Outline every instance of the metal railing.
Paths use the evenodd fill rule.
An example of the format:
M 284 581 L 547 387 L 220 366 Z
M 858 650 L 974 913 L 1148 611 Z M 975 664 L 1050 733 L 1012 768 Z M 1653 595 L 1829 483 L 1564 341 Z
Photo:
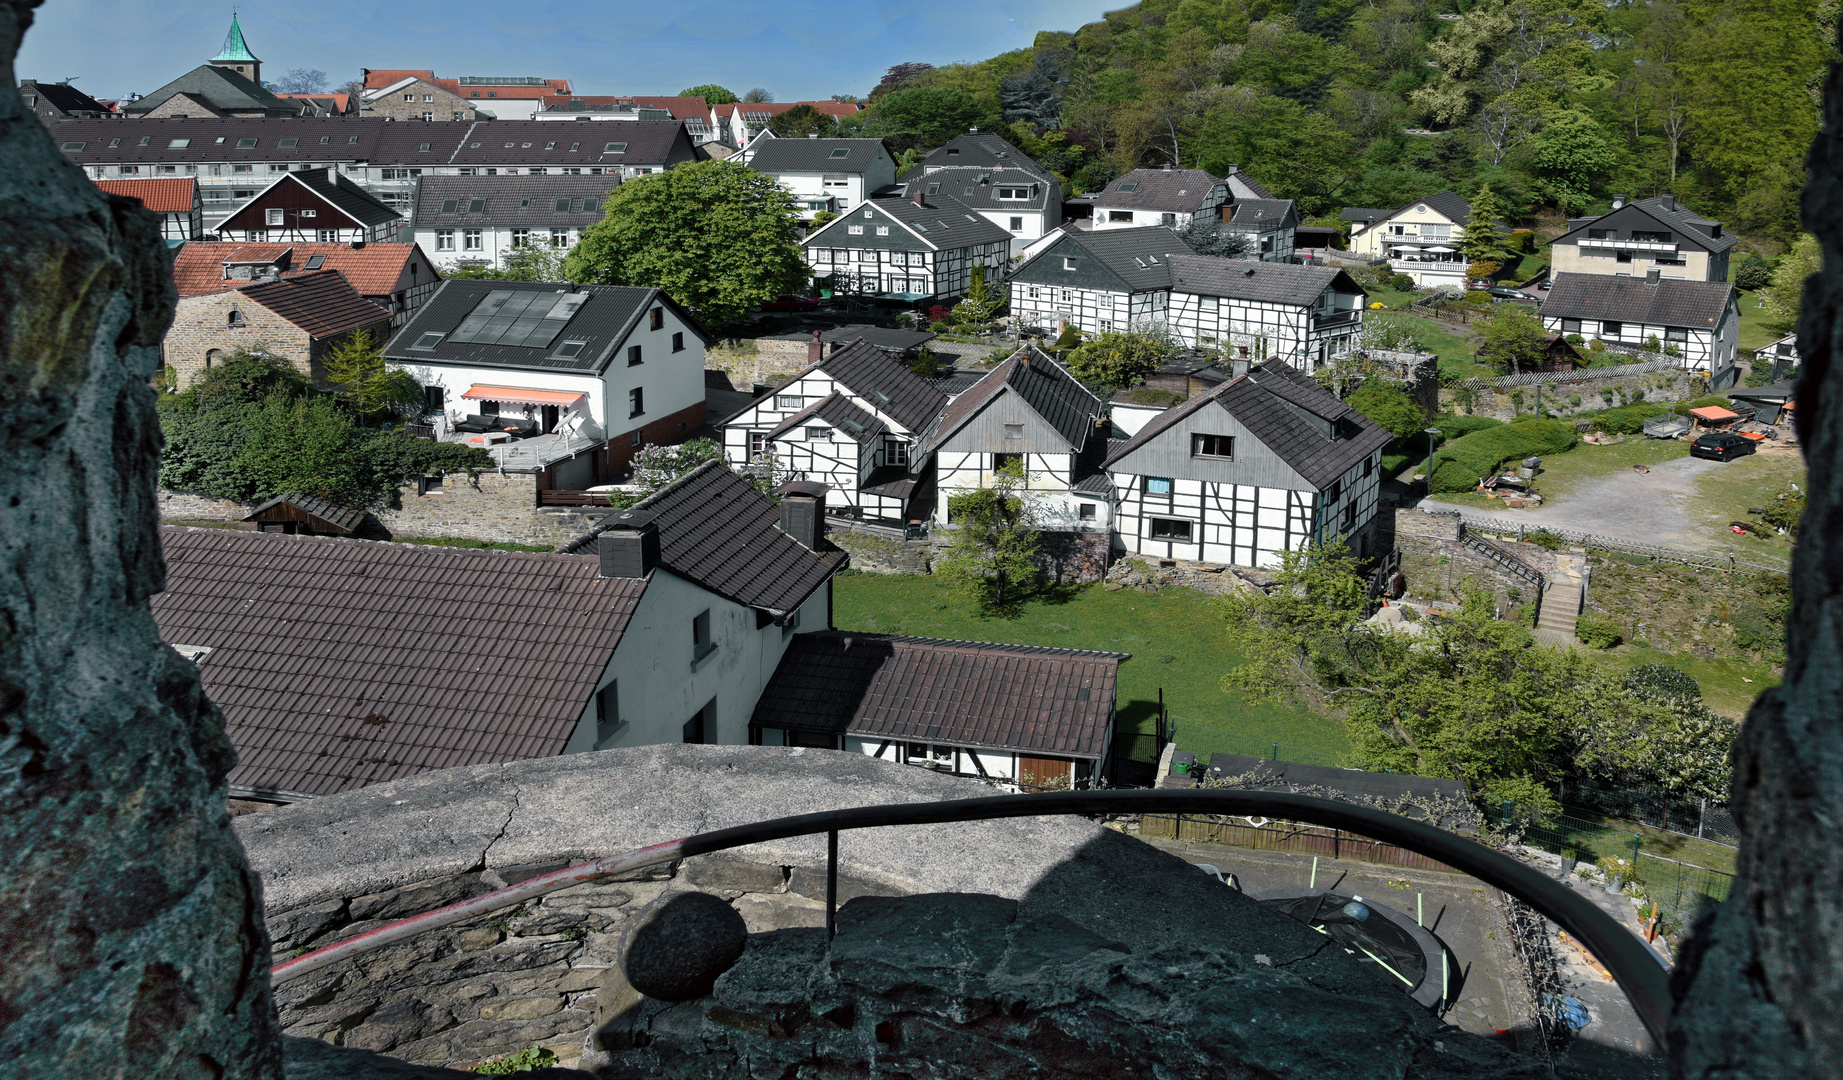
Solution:
M 518 884 L 388 924 L 275 965 L 270 974 L 275 983 L 295 979 L 381 947 L 569 887 L 683 859 L 769 841 L 826 833 L 828 849 L 826 927 L 829 938 L 836 932 L 838 835 L 844 830 L 1064 815 L 1205 813 L 1239 817 L 1276 817 L 1352 831 L 1432 857 L 1523 900 L 1581 941 L 1605 964 L 1654 1038 L 1662 1042 L 1671 1002 L 1665 968 L 1640 940 L 1588 900 L 1529 865 L 1437 827 L 1362 806 L 1293 794 L 1228 789 L 1204 791 L 1080 791 L 871 806 L 786 817 L 708 832 L 648 846 L 535 877 Z
M 1531 583 L 1541 593 L 1545 588 L 1546 582 L 1543 574 L 1500 546 L 1477 535 L 1467 528 L 1465 520 L 1461 519 L 1459 523 L 1459 539 L 1468 547 L 1515 575 Z

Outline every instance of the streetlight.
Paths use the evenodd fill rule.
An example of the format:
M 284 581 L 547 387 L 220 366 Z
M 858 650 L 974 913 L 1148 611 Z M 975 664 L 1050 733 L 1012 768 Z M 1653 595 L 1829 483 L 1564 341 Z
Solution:
M 1425 477 L 1428 496 L 1432 494 L 1431 480 L 1433 468 L 1432 459 L 1435 449 L 1435 440 L 1444 433 L 1440 429 L 1430 427 L 1423 429 L 1423 433 L 1429 436 L 1429 449 L 1425 471 Z

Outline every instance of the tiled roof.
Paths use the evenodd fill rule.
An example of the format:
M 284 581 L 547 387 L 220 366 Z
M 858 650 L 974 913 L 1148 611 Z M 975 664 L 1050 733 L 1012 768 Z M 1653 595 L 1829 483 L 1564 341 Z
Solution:
M 1640 209 L 1660 223 L 1669 226 L 1678 236 L 1687 236 L 1700 246 L 1711 252 L 1718 253 L 1730 249 L 1739 240 L 1734 234 L 1723 232 L 1718 236 L 1714 234 L 1720 230 L 1720 223 L 1694 213 L 1673 197 L 1669 197 L 1669 206 L 1664 195 L 1630 201 L 1627 206 Z M 1568 223 L 1568 232 L 1557 238 L 1555 242 L 1565 242 L 1569 236 L 1608 215 L 1587 218 L 1571 219 Z
M 983 132 L 969 132 L 954 137 L 928 155 L 920 164 L 923 169 L 960 166 L 987 168 L 1019 168 L 1033 173 L 1047 181 L 1055 183 L 1053 174 L 1018 148 L 999 136 Z
M 677 121 L 698 120 L 708 124 L 711 109 L 703 97 L 608 95 L 595 96 L 573 95 L 550 95 L 543 100 L 545 109 L 581 102 L 592 105 L 618 105 L 630 102 L 635 106 L 667 110 Z
M 675 148 L 690 149 L 684 125 L 677 120 L 597 121 L 578 123 L 569 121 L 497 120 L 472 122 L 446 122 L 449 127 L 466 127 L 466 132 L 448 135 L 454 148 L 447 164 L 466 166 L 511 164 L 616 166 L 623 165 L 660 166 L 667 162 Z M 443 122 L 393 126 L 421 129 L 439 128 Z
M 1171 277 L 1167 260 L 1174 255 L 1191 255 L 1191 249 L 1170 229 L 1160 226 L 1067 232 L 1064 238 L 1039 252 L 1012 274 L 1013 279 L 1021 278 L 1031 267 L 1041 267 L 1035 276 L 1027 279 L 1040 284 L 1055 284 L 1062 259 L 1085 252 L 1101 266 L 1114 273 L 1134 292 L 1171 288 Z
M 418 227 L 463 226 L 572 227 L 583 228 L 600 222 L 606 215 L 601 206 L 611 189 L 619 185 L 619 176 L 424 176 L 419 182 L 412 210 L 412 224 Z M 475 200 L 483 204 L 480 212 L 470 212 Z M 560 201 L 567 207 L 559 213 L 556 208 Z
M 1352 293 L 1362 294 L 1363 290 L 1341 268 L 1312 266 L 1184 254 L 1169 257 L 1170 288 L 1176 292 L 1297 306 L 1310 306 L 1329 287 L 1336 283 Z
M 417 78 L 433 82 L 436 78 L 432 70 L 410 69 L 367 69 L 364 75 L 364 87 L 368 90 L 383 89 L 405 78 Z
M 912 196 L 918 190 L 928 197 L 945 194 L 968 206 L 987 211 L 1020 210 L 1041 210 L 1053 200 L 1061 201 L 1060 187 L 1054 182 L 1021 167 L 988 168 L 951 166 L 924 173 L 922 167 L 912 170 L 901 178 L 895 193 L 900 197 Z M 1011 188 L 1026 187 L 1032 190 L 1031 198 L 999 200 L 997 193 L 1000 187 Z
M 247 281 L 227 280 L 223 275 L 224 263 L 284 263 L 283 274 L 303 272 L 317 256 L 320 264 L 314 268 L 340 272 L 361 296 L 383 296 L 396 292 L 411 263 L 419 267 L 413 281 L 439 280 L 439 276 L 417 244 L 374 243 L 355 249 L 350 244 L 210 242 L 187 242 L 177 250 L 172 274 L 180 297 L 208 294 L 247 285 Z
M 222 711 L 239 761 L 228 777 L 232 786 L 309 795 L 330 794 L 433 769 L 552 756 L 566 745 L 645 588 L 644 580 L 599 578 L 596 557 L 466 550 L 355 540 L 170 527 L 163 529 L 167 587 L 150 602 L 163 641 L 210 648 L 199 669 L 205 690 Z
M 1277 198 L 1274 193 L 1237 166 L 1232 165 L 1225 174 L 1224 181 L 1229 185 L 1231 196 L 1273 200 Z M 1246 192 L 1238 191 L 1237 187 L 1246 188 Z
M 888 159 L 888 151 L 880 138 L 771 138 L 755 143 L 747 166 L 755 171 L 771 173 L 863 173 L 881 157 Z M 845 151 L 845 157 L 834 156 L 837 150 Z
M 389 321 L 390 312 L 365 299 L 336 271 L 325 270 L 245 286 L 240 292 L 317 339 Z
M 1442 215 L 1457 225 L 1463 226 L 1469 224 L 1471 219 L 1470 203 L 1456 193 L 1449 190 L 1422 197 L 1405 205 L 1398 213 L 1423 204 Z
M 836 117 L 855 115 L 862 111 L 862 106 L 851 103 L 828 101 L 806 101 L 802 102 L 787 102 L 729 103 L 715 106 L 714 111 L 719 118 L 727 118 L 738 112 L 747 114 L 778 115 L 798 106 L 806 105 L 825 115 Z
M 1243 228 L 1268 229 L 1279 227 L 1290 217 L 1295 216 L 1295 204 L 1293 200 L 1241 199 L 1234 203 L 1229 224 Z
M 1136 169 L 1108 184 L 1095 200 L 1097 208 L 1140 209 L 1179 212 L 1195 211 L 1207 200 L 1213 190 L 1225 186 L 1225 182 L 1202 170 L 1176 169 Z
M 411 319 L 392 338 L 385 351 L 390 359 L 408 364 L 431 363 L 473 365 L 520 370 L 601 373 L 614 358 L 614 350 L 647 309 L 656 304 L 670 307 L 695 333 L 704 334 L 695 321 L 658 290 L 619 286 L 571 286 L 554 283 L 448 279 L 412 313 Z M 570 288 L 588 296 L 548 346 L 534 347 L 455 341 L 452 335 L 491 292 L 560 294 Z M 556 355 L 555 342 L 584 341 L 584 347 L 571 358 Z M 425 334 L 438 332 L 447 335 L 430 348 L 414 348 Z
M 921 378 L 881 349 L 866 342 L 854 342 L 825 357 L 816 367 L 859 398 L 895 420 L 910 432 L 924 432 L 947 404 L 946 396 L 927 380 Z
M 1048 424 L 1065 438 L 1077 453 L 1090 442 L 1101 407 L 1101 402 L 1053 359 L 1029 343 L 1002 362 L 976 384 L 954 399 L 927 442 L 929 447 L 938 447 L 1008 387 Z
M 314 169 L 287 173 L 287 177 L 307 187 L 341 210 L 367 226 L 398 222 L 403 216 L 399 211 L 385 204 L 349 178 L 331 170 Z
M 246 522 L 254 520 L 265 511 L 284 504 L 321 519 L 349 534 L 361 525 L 367 511 L 336 505 L 318 496 L 296 492 L 279 495 L 256 507 L 242 520 Z
M 1643 277 L 1572 273 L 1557 274 L 1540 311 L 1544 319 L 1575 318 L 1714 330 L 1726 313 L 1735 289 L 1728 283 L 1665 278 L 1651 285 Z
M 720 461 L 708 462 L 631 509 L 653 514 L 660 541 L 660 565 L 675 574 L 747 607 L 785 612 L 794 610 L 849 561 L 845 553 L 826 542 L 822 551 L 814 552 L 778 528 L 780 508 Z M 582 537 L 560 549 L 563 553 L 593 552 L 597 535 L 621 522 L 618 512 Z
M 1340 211 L 1339 218 L 1346 221 L 1368 223 L 1382 220 L 1391 216 L 1397 212 L 1398 208 L 1371 208 L 1345 207 Z
M 1111 452 L 1106 463 L 1111 468 L 1186 417 L 1206 408 L 1221 407 L 1315 488 L 1322 489 L 1388 443 L 1390 433 L 1281 361 L 1270 361 L 1259 368 L 1202 393 L 1153 417 L 1135 436 Z M 1338 434 L 1330 438 L 1304 414 L 1325 420 Z
M 20 89 L 22 93 L 37 93 L 44 104 L 64 113 L 91 112 L 108 113 L 108 107 L 80 90 L 65 83 L 52 83 L 21 80 Z
M 864 205 L 874 206 L 917 232 L 921 241 L 938 250 L 999 242 L 1009 244 L 1011 234 L 957 199 L 944 196 L 925 198 L 925 205 L 918 205 L 911 199 L 873 199 Z M 828 242 L 849 246 L 849 240 L 836 232 L 822 230 L 809 234 L 808 240 L 825 233 Z M 843 223 L 853 219 L 849 212 L 836 220 Z M 836 223 L 828 223 L 827 230 L 836 229 Z
M 1096 759 L 1104 756 L 1115 700 L 1118 666 L 1129 654 L 829 631 L 797 634 L 758 701 L 751 723 L 756 725 L 1025 753 Z
M 122 111 L 131 116 L 150 112 L 178 94 L 196 95 L 220 110 L 231 111 L 263 109 L 285 116 L 299 111 L 299 105 L 279 97 L 233 70 L 207 64 L 197 67 L 136 101 L 122 104 Z
M 880 420 L 860 408 L 842 394 L 835 392 L 786 419 L 767 436 L 771 441 L 818 418 L 843 433 L 846 437 L 860 444 L 872 443 L 882 438 L 889 430 Z
M 95 181 L 96 186 L 104 191 L 138 199 L 148 211 L 166 213 L 189 213 L 197 205 L 198 189 L 195 177 Z

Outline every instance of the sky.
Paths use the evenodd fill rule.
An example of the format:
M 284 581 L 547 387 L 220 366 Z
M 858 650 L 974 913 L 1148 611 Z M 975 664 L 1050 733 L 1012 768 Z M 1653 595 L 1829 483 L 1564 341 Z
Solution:
M 975 61 L 1030 45 L 1038 29 L 1074 30 L 1127 0 L 681 0 L 667 3 L 599 0 L 313 0 L 249 0 L 236 6 L 249 48 L 262 62 L 265 82 L 292 68 L 322 69 L 333 89 L 357 77 L 361 68 L 430 69 L 441 75 L 567 77 L 578 94 L 670 95 L 693 85 L 716 83 L 740 94 L 755 86 L 769 90 L 777 101 L 822 100 L 837 94 L 865 95 L 895 63 Z M 153 90 L 217 54 L 231 19 L 232 4 L 199 0 L 47 0 L 25 38 L 17 63 L 17 77 L 52 82 L 79 75 L 73 85 L 95 97 L 116 99 Z

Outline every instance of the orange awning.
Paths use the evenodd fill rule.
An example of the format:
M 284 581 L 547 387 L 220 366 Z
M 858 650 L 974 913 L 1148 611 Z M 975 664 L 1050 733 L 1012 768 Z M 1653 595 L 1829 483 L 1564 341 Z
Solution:
M 1738 414 L 1722 407 L 1703 407 L 1690 410 L 1690 414 L 1705 421 L 1717 422 L 1729 420 L 1738 419 Z
M 474 385 L 461 396 L 465 399 L 494 401 L 519 404 L 571 406 L 587 397 L 584 392 L 557 391 L 486 385 Z

